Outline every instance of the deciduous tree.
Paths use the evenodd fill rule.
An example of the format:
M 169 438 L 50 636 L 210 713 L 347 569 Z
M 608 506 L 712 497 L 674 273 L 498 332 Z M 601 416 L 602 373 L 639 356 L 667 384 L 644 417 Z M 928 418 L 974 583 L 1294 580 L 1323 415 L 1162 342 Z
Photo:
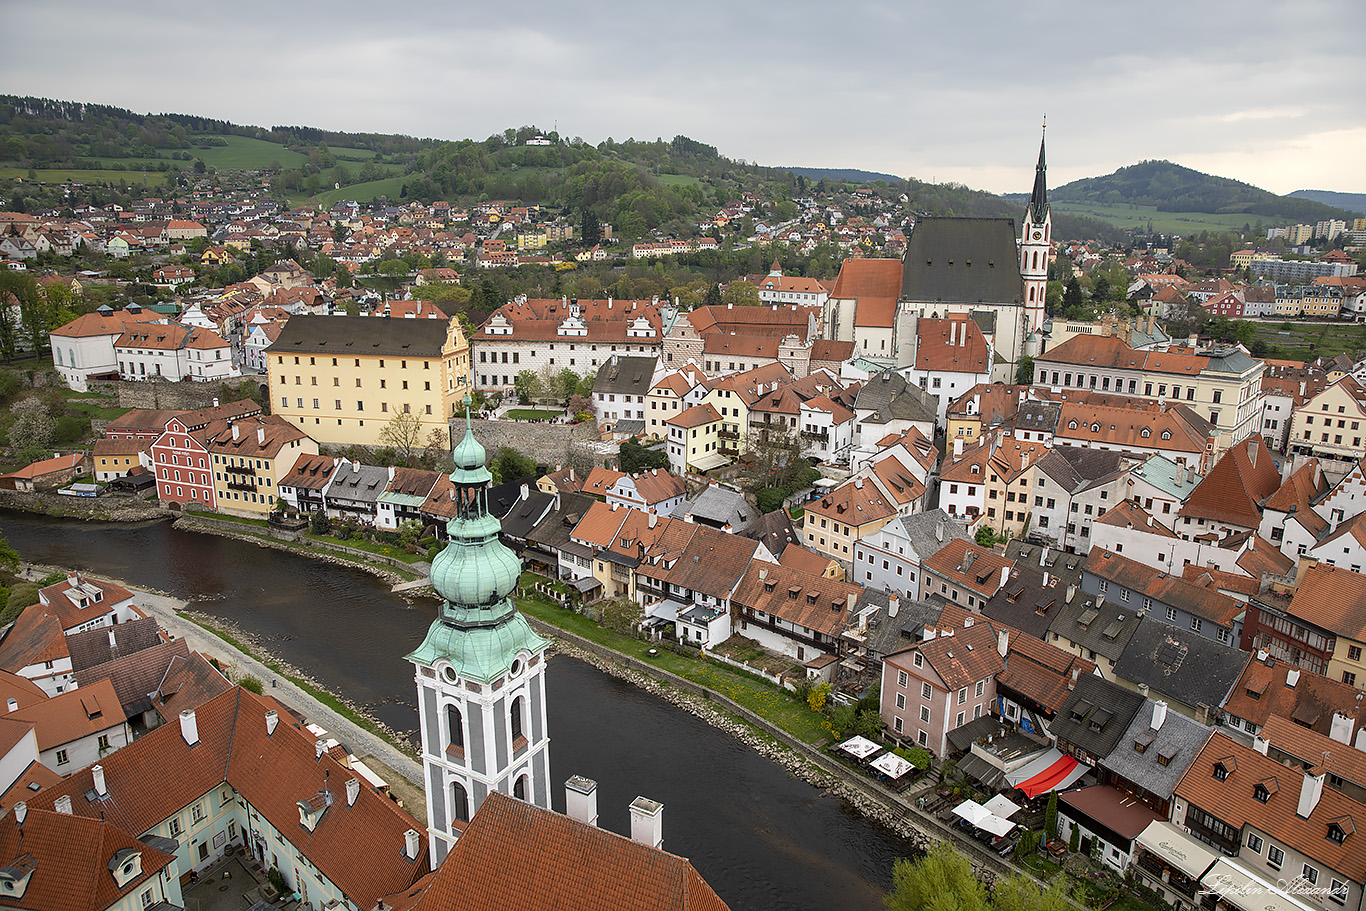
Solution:
M 10 448 L 18 458 L 27 463 L 40 459 L 50 454 L 55 425 L 47 406 L 39 397 L 28 397 L 13 406 L 14 420 L 9 429 L 8 435 Z
M 915 861 L 903 859 L 896 861 L 893 871 L 893 888 L 886 899 L 885 905 L 888 911 L 989 911 L 986 888 L 974 875 L 968 859 L 947 842 L 939 842 L 923 857 Z
M 379 434 L 379 441 L 384 445 L 393 449 L 397 458 L 405 465 L 409 465 L 414 455 L 422 446 L 422 428 L 420 420 L 414 415 L 408 412 L 401 412 L 388 422 Z

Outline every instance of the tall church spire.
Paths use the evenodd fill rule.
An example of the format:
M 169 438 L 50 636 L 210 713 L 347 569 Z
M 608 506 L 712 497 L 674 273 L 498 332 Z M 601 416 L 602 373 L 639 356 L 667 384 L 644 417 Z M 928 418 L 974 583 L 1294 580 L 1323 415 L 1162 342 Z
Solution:
M 500 541 L 501 521 L 489 512 L 487 488 L 492 478 L 485 464 L 486 451 L 473 435 L 466 395 L 466 435 L 454 450 L 447 505 L 447 544 L 432 562 L 431 583 L 442 603 L 422 643 L 407 658 L 415 666 L 431 860 L 438 865 L 487 795 L 494 789 L 546 808 L 550 806 L 545 690 L 545 652 L 549 643 L 534 633 L 511 599 L 521 573 L 521 560 Z
M 1048 209 L 1046 182 L 1045 136 L 1041 136 L 1041 141 L 1034 184 L 1026 219 L 1032 224 L 1042 224 Z M 1046 133 L 1046 123 L 1044 129 Z

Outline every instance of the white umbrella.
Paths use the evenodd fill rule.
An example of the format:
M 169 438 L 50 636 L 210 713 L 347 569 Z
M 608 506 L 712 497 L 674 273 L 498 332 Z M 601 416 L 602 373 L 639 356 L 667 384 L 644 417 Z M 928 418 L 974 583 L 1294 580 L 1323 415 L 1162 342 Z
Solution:
M 888 752 L 873 760 L 869 765 L 894 779 L 898 778 L 910 771 L 914 766 L 909 762 L 893 753 Z
M 961 817 L 973 825 L 980 827 L 982 823 L 994 815 L 986 807 L 971 800 L 966 800 L 954 808 L 953 813 Z
M 986 803 L 985 807 L 995 815 L 1008 820 L 1012 815 L 1020 810 L 1020 806 L 1016 805 L 1002 794 L 998 794 Z
M 881 749 L 878 745 L 863 737 L 856 735 L 840 745 L 841 749 L 860 759 L 865 759 Z
M 990 815 L 976 826 L 987 831 L 997 836 L 1002 836 L 1006 835 L 1016 826 L 1008 820 L 994 815 Z

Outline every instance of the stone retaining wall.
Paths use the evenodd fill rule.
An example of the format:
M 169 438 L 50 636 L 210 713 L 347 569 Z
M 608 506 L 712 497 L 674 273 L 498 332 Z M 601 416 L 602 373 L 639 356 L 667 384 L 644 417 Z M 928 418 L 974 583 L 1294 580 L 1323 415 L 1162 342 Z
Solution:
M 471 423 L 476 436 L 491 458 L 502 446 L 507 446 L 543 465 L 553 467 L 555 463 L 588 467 L 598 462 L 591 450 L 584 445 L 596 440 L 595 428 L 591 422 L 579 424 L 564 424 L 493 420 L 476 420 Z M 464 434 L 459 420 L 452 422 L 452 429 L 457 438 Z
M 234 391 L 228 394 L 232 401 L 242 396 L 237 392 L 240 381 L 220 382 L 170 382 L 163 380 L 148 379 L 135 382 L 121 382 L 109 385 L 109 392 L 118 394 L 119 407 L 156 410 L 193 410 L 213 406 L 215 398 L 222 399 L 224 395 L 223 387 L 228 384 Z

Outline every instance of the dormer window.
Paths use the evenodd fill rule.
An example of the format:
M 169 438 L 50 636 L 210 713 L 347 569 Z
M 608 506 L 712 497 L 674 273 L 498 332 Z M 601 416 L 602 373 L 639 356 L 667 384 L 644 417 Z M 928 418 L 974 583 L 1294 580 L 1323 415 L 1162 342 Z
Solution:
M 1230 770 L 1224 762 L 1220 761 L 1214 764 L 1213 771 L 1213 777 L 1217 780 L 1222 782 L 1227 780 Z
M 1327 839 L 1337 845 L 1343 845 L 1348 835 L 1354 833 L 1354 826 L 1350 817 L 1344 816 L 1329 822 L 1326 835 Z
M 108 868 L 113 876 L 118 889 L 122 889 L 142 874 L 142 859 L 140 850 L 132 848 L 124 848 L 115 852 L 108 864 Z
M 1269 784 L 1266 782 L 1259 782 L 1254 786 L 1253 793 L 1254 798 L 1260 803 L 1264 804 L 1268 803 L 1269 798 L 1274 791 L 1275 786 L 1274 781 Z
M 764 584 L 764 591 L 770 593 L 775 590 L 775 583 L 766 581 Z

